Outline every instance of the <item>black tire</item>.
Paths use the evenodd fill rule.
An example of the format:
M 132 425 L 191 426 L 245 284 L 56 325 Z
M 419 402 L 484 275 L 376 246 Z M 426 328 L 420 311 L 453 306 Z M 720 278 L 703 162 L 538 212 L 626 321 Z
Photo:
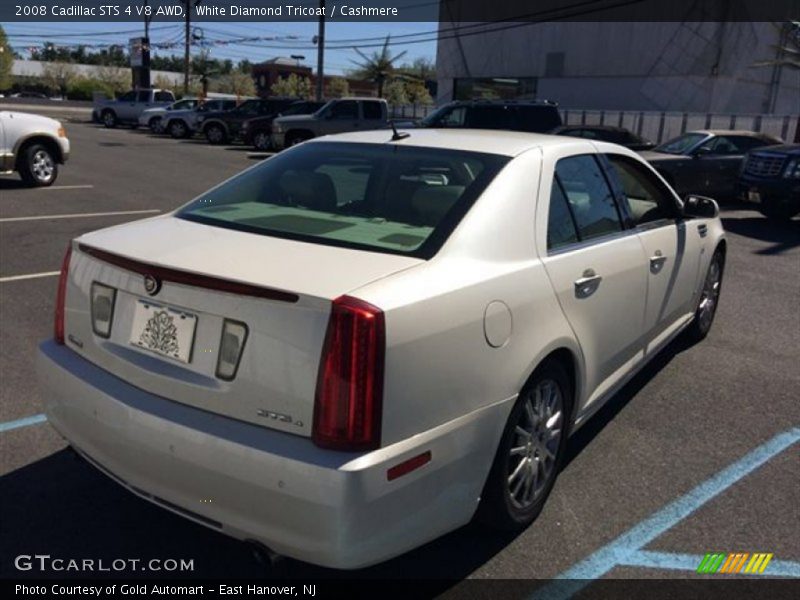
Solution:
M 157 116 L 150 119 L 148 123 L 148 126 L 151 132 L 155 134 L 161 133 L 161 127 L 162 117 Z
M 184 121 L 179 119 L 170 121 L 168 128 L 169 134 L 175 139 L 183 139 L 189 136 L 189 131 L 188 127 Z
M 296 145 L 313 138 L 310 134 L 303 132 L 290 132 L 286 135 L 285 142 L 285 147 L 288 148 Z
M 269 151 L 272 147 L 269 131 L 267 130 L 257 130 L 252 136 L 252 142 L 253 146 L 256 150 L 264 152 Z
M 712 326 L 718 305 L 724 273 L 725 255 L 723 248 L 717 248 L 709 265 L 703 285 L 693 321 L 686 330 L 686 338 L 691 343 L 701 342 L 708 334 Z M 715 276 L 715 269 L 718 269 Z M 716 284 L 713 283 L 716 278 Z
M 46 187 L 52 185 L 58 177 L 58 164 L 56 158 L 51 149 L 42 144 L 33 143 L 21 148 L 20 155 L 18 161 L 18 169 L 21 177 L 25 184 L 32 187 Z
M 114 111 L 110 109 L 106 109 L 101 112 L 100 119 L 103 124 L 105 128 L 113 128 L 117 127 L 118 122 L 117 117 Z
M 783 202 L 775 198 L 767 196 L 763 200 L 759 208 L 760 212 L 769 219 L 779 221 L 784 221 L 789 220 L 800 213 L 798 209 L 787 202 Z
M 551 359 L 538 367 L 520 394 L 508 420 L 485 485 L 476 517 L 478 521 L 494 529 L 516 531 L 524 529 L 539 515 L 553 487 L 563 463 L 571 420 L 573 401 L 573 385 L 563 365 Z M 521 443 L 517 427 L 530 417 L 525 404 L 535 401 L 537 387 L 555 385 L 561 395 L 560 436 L 557 441 L 554 458 L 549 459 L 551 468 L 541 486 L 537 491 L 539 467 L 545 468 L 547 459 L 543 461 L 539 450 L 531 452 L 531 446 L 538 434 L 534 433 L 527 445 L 527 453 L 518 458 L 512 455 L 512 448 L 521 448 L 513 445 Z M 526 460 L 533 466 L 538 478 L 531 484 L 535 490 L 529 504 L 519 505 L 513 496 L 511 479 Z
M 205 135 L 208 142 L 214 145 L 227 144 L 228 138 L 227 132 L 221 124 L 212 123 L 205 127 L 204 130 Z

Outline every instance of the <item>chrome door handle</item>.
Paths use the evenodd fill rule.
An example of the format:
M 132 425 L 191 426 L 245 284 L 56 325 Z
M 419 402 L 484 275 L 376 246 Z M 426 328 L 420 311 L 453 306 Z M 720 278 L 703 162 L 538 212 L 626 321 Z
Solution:
M 656 273 L 660 272 L 667 259 L 660 250 L 656 250 L 655 254 L 649 258 L 651 272 L 655 274 Z
M 575 294 L 577 298 L 585 298 L 591 296 L 597 289 L 602 280 L 601 276 L 597 275 L 593 269 L 586 269 L 583 273 L 581 278 L 574 281 Z

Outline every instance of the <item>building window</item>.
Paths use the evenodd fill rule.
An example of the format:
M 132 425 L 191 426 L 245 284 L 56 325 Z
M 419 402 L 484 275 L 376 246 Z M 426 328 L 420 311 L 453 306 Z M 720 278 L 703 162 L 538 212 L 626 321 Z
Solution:
M 505 100 L 516 99 L 536 99 L 537 77 L 496 77 L 494 78 L 457 78 L 454 82 L 454 100 L 461 100 L 484 99 L 488 100 L 499 99 Z

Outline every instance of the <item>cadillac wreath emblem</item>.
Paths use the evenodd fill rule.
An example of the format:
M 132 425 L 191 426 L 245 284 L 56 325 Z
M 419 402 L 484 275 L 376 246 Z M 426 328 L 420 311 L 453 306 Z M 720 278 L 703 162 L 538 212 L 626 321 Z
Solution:
M 179 356 L 179 346 L 177 338 L 177 328 L 171 315 L 166 310 L 161 310 L 154 313 L 152 317 L 147 321 L 144 331 L 140 334 L 139 343 L 143 347 L 176 357 Z

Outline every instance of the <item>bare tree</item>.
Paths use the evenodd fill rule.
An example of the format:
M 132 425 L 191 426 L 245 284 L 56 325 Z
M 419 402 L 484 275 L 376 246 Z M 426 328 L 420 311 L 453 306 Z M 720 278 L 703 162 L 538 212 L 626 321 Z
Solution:
M 78 75 L 76 67 L 72 64 L 64 62 L 50 62 L 43 65 L 43 73 L 42 77 L 45 84 L 48 88 L 59 93 L 65 97 L 69 85 L 74 82 Z

